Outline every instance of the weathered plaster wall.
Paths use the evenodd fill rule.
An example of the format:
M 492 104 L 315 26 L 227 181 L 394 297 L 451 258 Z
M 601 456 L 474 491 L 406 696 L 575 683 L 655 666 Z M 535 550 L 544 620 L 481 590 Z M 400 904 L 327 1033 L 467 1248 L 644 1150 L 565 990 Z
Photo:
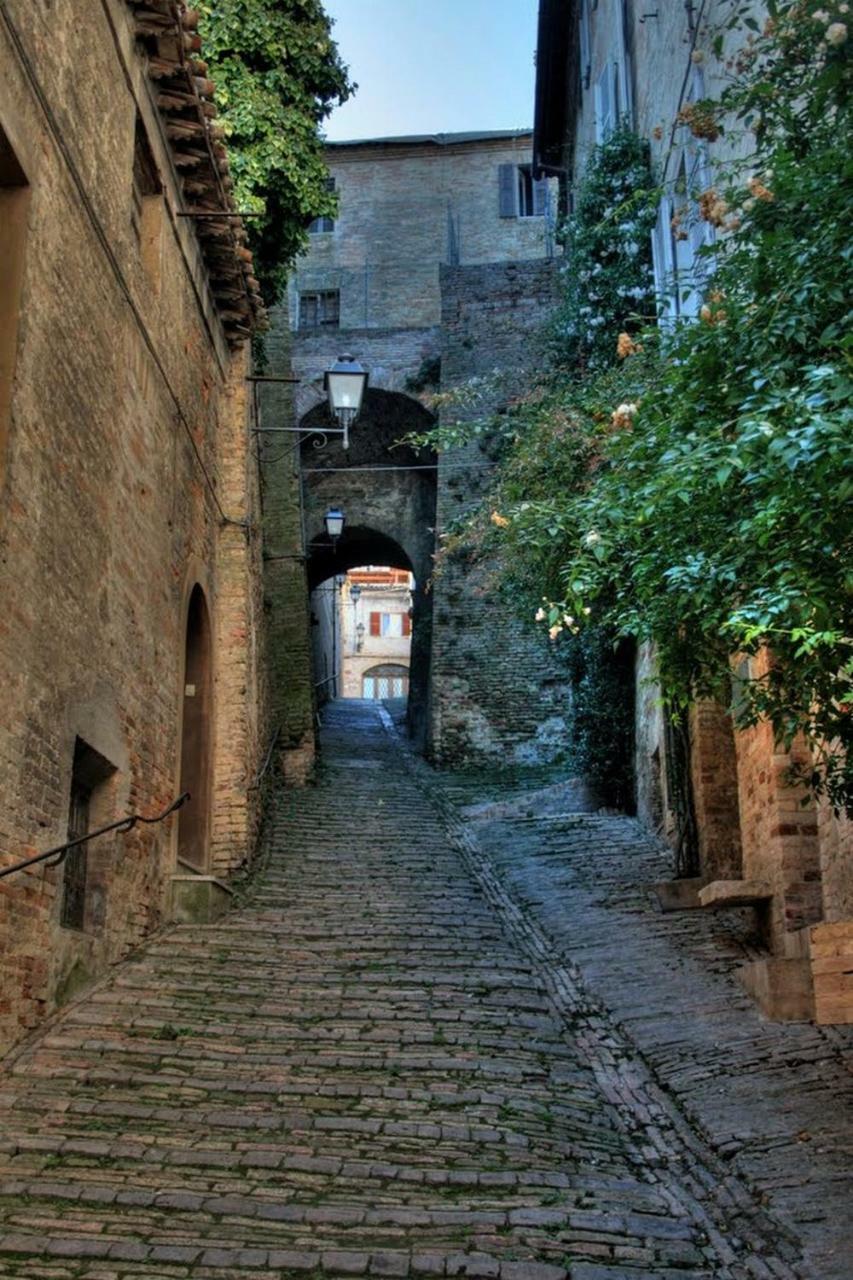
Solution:
M 649 140 L 654 171 L 673 177 L 681 138 L 677 132 L 673 146 L 672 126 L 681 106 L 693 96 L 697 98 L 717 96 L 726 83 L 725 59 L 744 44 L 745 35 L 728 32 L 725 25 L 733 10 L 728 0 L 707 0 L 697 30 L 695 23 L 700 6 L 694 6 L 693 22 L 685 4 L 670 3 L 648 6 L 624 5 L 622 0 L 599 0 L 595 6 L 587 4 L 590 38 L 590 74 L 581 87 L 573 140 L 575 172 L 580 173 L 595 142 L 596 85 L 606 65 L 617 66 L 620 83 L 620 112 L 628 115 L 637 134 Z M 735 130 L 714 143 L 713 154 L 720 159 L 741 152 L 746 143 Z M 759 0 L 753 0 L 750 11 L 763 21 L 767 7 Z M 712 47 L 717 35 L 723 36 L 723 58 L 715 58 Z M 699 60 L 690 59 L 694 49 Z
M 246 580 L 257 560 L 255 479 L 248 458 L 243 356 L 230 355 L 211 305 L 192 226 L 173 217 L 179 198 L 124 3 L 110 3 L 117 41 L 101 4 L 48 7 L 11 0 L 6 8 L 51 115 L 46 116 L 21 58 L 0 23 L 0 120 L 30 184 L 14 380 L 10 385 L 0 521 L 0 663 L 4 702 L 0 728 L 0 849 L 9 863 L 66 839 L 75 738 L 89 742 L 115 769 L 93 806 L 93 826 L 134 811 L 158 812 L 178 789 L 186 604 L 194 582 L 205 590 L 213 628 L 213 788 L 219 806 L 210 836 L 209 865 L 222 872 L 246 859 L 257 815 L 245 783 L 254 770 L 262 728 L 257 696 L 262 656 L 258 634 L 258 600 Z M 104 839 L 91 847 L 92 887 L 85 930 L 59 927 L 63 871 L 42 866 L 0 882 L 0 1046 L 12 1044 L 57 1003 L 118 958 L 164 919 L 170 874 L 175 866 L 175 820 Z M 137 111 L 144 122 L 165 189 L 157 201 L 156 233 L 144 243 L 133 227 L 131 181 Z M 224 526 L 202 464 L 227 515 L 248 527 Z M 111 110 L 91 86 L 106 85 Z

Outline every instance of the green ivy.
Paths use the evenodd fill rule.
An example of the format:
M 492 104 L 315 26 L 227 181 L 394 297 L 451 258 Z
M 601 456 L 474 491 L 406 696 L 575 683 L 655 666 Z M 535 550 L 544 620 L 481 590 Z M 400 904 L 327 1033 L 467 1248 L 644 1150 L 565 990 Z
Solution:
M 247 220 L 259 278 L 268 304 L 278 301 L 290 264 L 306 243 L 307 227 L 314 217 L 337 213 L 336 196 L 327 190 L 328 171 L 325 163 L 320 125 L 336 104 L 345 102 L 354 90 L 331 35 L 331 23 L 318 0 L 199 0 L 200 30 L 229 151 L 238 207 L 264 216 Z
M 613 333 L 633 327 L 655 315 L 655 296 L 649 237 L 656 217 L 656 193 L 652 190 L 647 142 L 623 126 L 594 150 L 574 197 L 574 209 L 559 232 L 565 255 L 562 298 L 550 325 L 550 348 L 556 365 L 572 373 L 601 369 L 614 363 Z
M 698 103 L 683 113 L 680 128 L 704 139 L 727 132 L 741 161 L 716 168 L 711 190 L 691 192 L 718 233 L 700 320 L 627 335 L 614 292 L 598 301 L 602 335 L 579 349 L 579 332 L 566 331 L 566 357 L 500 424 L 506 446 L 498 480 L 469 537 L 501 556 L 524 608 L 536 611 L 557 645 L 593 626 L 656 645 L 664 699 L 677 711 L 701 695 L 719 698 L 742 728 L 767 718 L 784 748 L 804 734 L 815 762 L 801 780 L 839 808 L 853 804 L 853 438 L 850 359 L 851 248 L 849 238 L 851 29 L 846 11 L 834 0 L 770 0 L 768 21 L 759 27 L 746 4 L 735 3 L 716 49 L 724 58 L 723 36 L 742 35 L 740 50 L 726 59 L 727 87 L 718 101 Z M 732 704 L 731 668 L 765 648 L 773 655 L 769 671 L 741 682 Z M 562 313 L 577 314 L 577 286 L 569 274 Z M 616 232 L 633 245 L 636 231 Z

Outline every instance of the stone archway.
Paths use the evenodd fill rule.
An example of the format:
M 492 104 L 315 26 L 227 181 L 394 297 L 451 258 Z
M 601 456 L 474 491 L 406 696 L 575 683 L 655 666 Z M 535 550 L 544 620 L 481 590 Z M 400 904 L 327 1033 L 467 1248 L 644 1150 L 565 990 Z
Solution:
M 339 436 L 324 437 L 323 432 L 332 425 L 326 403 L 318 403 L 303 416 L 299 426 L 307 433 L 301 447 L 301 473 L 309 591 L 336 574 L 371 563 L 406 570 L 413 574 L 411 672 L 407 720 L 409 732 L 419 747 L 426 739 L 432 636 L 432 598 L 429 590 L 435 546 L 436 494 L 436 454 L 401 442 L 407 435 L 428 430 L 434 423 L 433 415 L 418 401 L 401 393 L 368 388 L 359 417 L 351 430 L 350 447 L 345 451 Z M 347 516 L 343 534 L 334 548 L 325 533 L 322 516 L 330 506 L 339 506 Z
M 180 790 L 189 792 L 191 799 L 178 813 L 178 861 L 198 872 L 205 872 L 208 866 L 211 787 L 212 671 L 211 633 L 208 606 L 202 589 L 197 583 L 190 594 L 186 625 L 184 683 L 182 705 Z
M 316 529 L 309 543 L 308 572 L 308 591 L 313 591 L 333 577 L 368 564 L 381 565 L 414 573 L 411 618 L 411 639 L 407 718 L 409 732 L 416 745 L 421 746 L 425 739 L 430 669 L 432 621 L 431 598 L 423 581 L 418 578 L 411 561 L 401 546 L 382 532 L 362 526 L 348 526 L 334 548 L 323 531 Z

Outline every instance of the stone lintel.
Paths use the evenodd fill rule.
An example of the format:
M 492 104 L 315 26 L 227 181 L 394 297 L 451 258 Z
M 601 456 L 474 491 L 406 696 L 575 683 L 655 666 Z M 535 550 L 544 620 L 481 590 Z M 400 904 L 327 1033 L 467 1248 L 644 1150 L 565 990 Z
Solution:
M 705 908 L 719 909 L 761 904 L 773 897 L 772 887 L 764 880 L 715 880 L 698 891 L 699 905 Z

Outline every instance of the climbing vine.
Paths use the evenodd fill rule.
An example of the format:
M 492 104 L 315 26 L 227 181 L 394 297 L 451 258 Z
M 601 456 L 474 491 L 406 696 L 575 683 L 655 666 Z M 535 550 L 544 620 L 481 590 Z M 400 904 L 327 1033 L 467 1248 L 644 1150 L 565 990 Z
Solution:
M 747 6 L 735 3 L 713 47 L 728 83 L 719 98 L 691 105 L 680 114 L 681 133 L 707 140 L 725 135 L 735 161 L 717 165 L 710 186 L 688 193 L 699 217 L 716 228 L 716 246 L 704 250 L 707 280 L 698 320 L 658 328 L 618 314 L 616 293 L 600 301 L 594 340 L 567 325 L 565 355 L 532 394 L 503 417 L 504 465 L 476 527 L 481 544 L 501 554 L 521 598 L 559 644 L 595 625 L 656 646 L 664 698 L 676 710 L 705 694 L 730 705 L 733 664 L 744 674 L 732 712 L 741 728 L 767 717 L 784 746 L 803 733 L 814 761 L 802 779 L 838 807 L 853 803 L 853 483 L 849 307 L 851 268 L 848 213 L 851 133 L 848 5 L 827 0 L 770 0 L 766 22 L 759 27 Z M 618 220 L 611 233 L 631 245 L 639 232 Z M 765 649 L 773 660 L 746 668 L 742 660 Z M 579 312 L 569 282 L 562 312 Z M 725 55 L 732 36 L 740 36 L 737 53 Z
M 648 142 L 622 127 L 596 149 L 574 196 L 574 210 L 562 226 L 559 238 L 564 247 L 561 299 L 550 324 L 550 350 L 556 366 L 570 373 L 597 371 L 614 363 L 612 333 L 625 329 L 639 317 L 654 318 L 655 296 L 649 236 L 656 217 L 656 195 L 651 182 Z
M 200 30 L 227 141 L 239 208 L 264 215 L 248 220 L 256 264 L 267 301 L 274 304 L 281 292 L 289 265 L 305 244 L 307 228 L 313 217 L 337 213 L 336 196 L 327 187 L 328 172 L 324 159 L 320 125 L 336 104 L 345 102 L 354 90 L 331 35 L 331 23 L 318 0 L 199 0 Z

